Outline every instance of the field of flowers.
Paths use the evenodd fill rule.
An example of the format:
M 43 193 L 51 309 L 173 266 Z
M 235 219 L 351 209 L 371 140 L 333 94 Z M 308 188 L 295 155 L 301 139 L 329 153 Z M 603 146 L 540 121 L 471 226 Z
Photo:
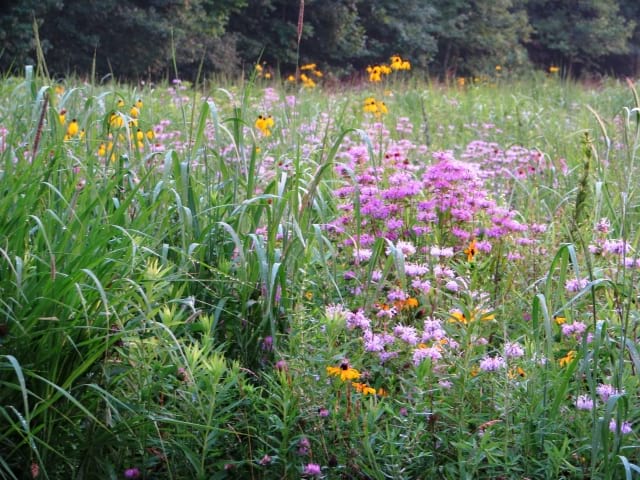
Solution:
M 526 79 L 486 78 L 437 85 L 400 68 L 369 72 L 369 82 L 343 89 L 325 85 L 317 67 L 304 66 L 299 77 L 280 82 L 260 67 L 250 80 L 231 84 L 99 85 L 74 79 L 55 82 L 33 74 L 0 80 L 0 478 L 154 479 L 295 478 L 358 479 L 611 479 L 640 477 L 638 370 L 640 199 L 640 101 L 633 81 L 579 85 L 542 72 Z

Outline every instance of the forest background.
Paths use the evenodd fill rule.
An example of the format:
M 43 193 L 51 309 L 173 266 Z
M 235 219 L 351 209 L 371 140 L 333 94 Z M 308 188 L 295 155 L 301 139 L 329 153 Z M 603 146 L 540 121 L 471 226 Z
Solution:
M 274 73 L 290 74 L 301 63 L 316 62 L 330 79 L 356 78 L 366 67 L 396 54 L 409 59 L 414 69 L 422 70 L 431 77 L 447 78 L 484 75 L 498 70 L 504 73 L 521 74 L 536 68 L 558 68 L 564 76 L 601 75 L 635 75 L 640 68 L 640 2 L 633 0 L 451 0 L 283 0 L 100 0 L 22 0 L 3 2 L 0 8 L 0 70 L 11 73 L 22 71 L 23 65 L 36 62 L 35 22 L 50 73 L 59 76 L 73 74 L 132 80 L 175 78 L 194 79 L 200 70 L 207 76 L 236 76 L 260 60 Z M 298 26 L 303 17 L 303 26 L 298 45 Z

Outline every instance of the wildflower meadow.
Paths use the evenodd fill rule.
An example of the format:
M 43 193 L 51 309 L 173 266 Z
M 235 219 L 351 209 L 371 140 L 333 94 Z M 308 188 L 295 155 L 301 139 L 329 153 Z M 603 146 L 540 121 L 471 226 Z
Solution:
M 327 83 L 317 64 L 281 75 L 261 64 L 242 80 L 193 84 L 176 79 L 159 83 L 119 84 L 68 78 L 55 81 L 27 66 L 24 75 L 0 79 L 0 479 L 640 479 L 639 331 L 640 217 L 640 86 L 631 79 L 581 83 L 560 78 L 556 68 L 514 79 L 499 69 L 490 76 L 433 82 L 411 70 L 410 60 L 397 55 L 363 71 L 361 81 L 345 86 Z

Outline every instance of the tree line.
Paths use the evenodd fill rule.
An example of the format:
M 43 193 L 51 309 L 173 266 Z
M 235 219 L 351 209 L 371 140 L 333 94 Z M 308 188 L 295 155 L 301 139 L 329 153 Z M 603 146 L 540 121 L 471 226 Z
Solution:
M 368 65 L 387 61 L 394 53 L 410 60 L 413 66 L 435 76 L 475 76 L 495 71 L 497 65 L 504 71 L 525 71 L 531 68 L 558 68 L 566 75 L 592 74 L 635 75 L 640 69 L 640 2 L 636 0 L 403 0 L 146 0 L 12 0 L 0 5 L 0 69 L 5 72 L 22 71 L 24 64 L 35 63 L 37 43 L 43 52 L 49 72 L 56 75 L 79 74 L 114 75 L 122 79 L 162 78 L 171 77 L 194 78 L 199 72 L 233 76 L 259 61 L 282 73 L 293 70 L 300 64 L 314 61 L 324 71 L 339 78 L 360 73 Z

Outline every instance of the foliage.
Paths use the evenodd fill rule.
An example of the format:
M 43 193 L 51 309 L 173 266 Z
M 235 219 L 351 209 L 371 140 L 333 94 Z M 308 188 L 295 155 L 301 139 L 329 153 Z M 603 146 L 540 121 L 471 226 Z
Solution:
M 628 42 L 636 28 L 635 16 L 622 17 L 619 3 L 593 1 L 559 4 L 543 0 L 530 0 L 527 4 L 528 15 L 534 32 L 529 47 L 532 55 L 540 62 L 550 64 L 559 64 L 570 70 L 582 67 L 592 67 L 608 55 L 628 53 Z
M 538 68 L 561 67 L 566 75 L 594 72 L 634 75 L 640 49 L 637 3 L 632 0 L 599 1 L 595 0 L 560 4 L 546 0 L 441 0 L 394 2 L 387 0 L 308 0 L 301 2 L 278 0 L 200 0 L 185 2 L 174 0 L 157 0 L 153 2 L 87 2 L 50 0 L 45 2 L 9 2 L 0 7 L 0 38 L 3 42 L 0 60 L 1 70 L 15 72 L 36 60 L 33 21 L 39 26 L 41 43 L 50 70 L 59 76 L 72 71 L 86 76 L 94 70 L 100 77 L 111 74 L 127 79 L 180 77 L 195 80 L 198 74 L 232 76 L 248 65 L 264 61 L 287 76 L 302 64 L 317 62 L 323 70 L 337 77 L 350 76 L 395 54 L 411 59 L 415 67 L 449 78 L 460 75 L 470 77 L 489 74 L 498 65 L 506 71 L 521 72 L 532 64 Z M 298 46 L 298 22 L 303 5 L 301 42 Z

